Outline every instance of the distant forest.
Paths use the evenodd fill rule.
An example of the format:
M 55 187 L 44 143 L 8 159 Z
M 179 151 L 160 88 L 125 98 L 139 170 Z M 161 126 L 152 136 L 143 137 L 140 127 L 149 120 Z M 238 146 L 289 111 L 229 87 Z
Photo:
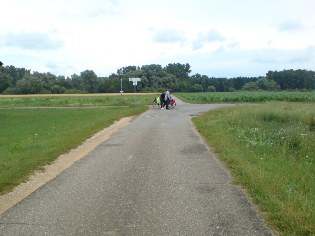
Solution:
M 138 66 L 129 66 L 121 68 L 107 77 L 98 77 L 93 70 L 85 70 L 78 75 L 74 74 L 69 77 L 62 76 L 58 76 L 48 73 L 31 72 L 31 70 L 23 68 L 17 68 L 12 65 L 6 67 L 0 61 L 0 94 L 52 94 L 75 93 L 116 93 L 121 91 L 121 83 L 123 92 L 133 92 L 134 88 L 132 82 L 128 78 L 141 78 L 136 87 L 137 92 L 156 92 L 165 91 L 165 89 L 171 89 L 176 92 L 231 92 L 241 90 L 265 90 L 269 91 L 292 90 L 315 90 L 315 72 L 301 69 L 297 70 L 268 71 L 265 76 L 259 77 L 214 78 L 206 75 L 196 74 L 190 76 L 191 70 L 190 64 L 170 63 L 164 67 L 157 64 Z

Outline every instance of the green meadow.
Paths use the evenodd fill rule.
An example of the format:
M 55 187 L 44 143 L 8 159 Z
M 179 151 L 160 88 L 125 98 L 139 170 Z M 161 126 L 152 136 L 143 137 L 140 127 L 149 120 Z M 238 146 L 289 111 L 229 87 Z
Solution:
M 137 95 L 129 94 L 120 95 L 114 94 L 100 95 L 102 94 L 84 94 L 82 95 L 38 95 L 4 96 L 0 96 L 0 107 L 75 107 L 98 106 L 114 106 L 147 105 L 152 103 L 154 94 Z
M 43 165 L 48 164 L 54 160 L 60 155 L 79 145 L 88 138 L 97 132 L 112 124 L 123 117 L 138 115 L 148 109 L 148 103 L 150 103 L 152 95 L 140 96 L 119 96 L 81 97 L 46 97 L 42 96 L 12 97 L 0 97 L 0 107 L 27 107 L 16 109 L 0 109 L 0 128 L 1 132 L 0 141 L 0 195 L 10 191 L 16 186 L 27 179 L 35 170 L 40 170 Z M 72 109 L 64 108 L 64 104 L 68 107 Z M 85 106 L 93 106 L 88 108 Z

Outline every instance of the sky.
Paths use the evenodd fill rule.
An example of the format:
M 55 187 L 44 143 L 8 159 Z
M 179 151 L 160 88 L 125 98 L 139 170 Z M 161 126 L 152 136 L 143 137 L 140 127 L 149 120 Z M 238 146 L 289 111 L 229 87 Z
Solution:
M 164 67 L 170 63 L 190 64 L 192 71 L 190 75 L 198 73 L 210 77 L 222 77 L 231 78 L 241 76 L 251 77 L 264 76 L 270 70 L 300 69 L 315 70 L 315 0 L 309 0 L 53 0 L 0 0 L 0 59 L 4 64 L 44 73 L 49 72 L 55 75 L 71 76 L 92 69 L 99 77 L 108 76 L 123 67 L 156 64 Z

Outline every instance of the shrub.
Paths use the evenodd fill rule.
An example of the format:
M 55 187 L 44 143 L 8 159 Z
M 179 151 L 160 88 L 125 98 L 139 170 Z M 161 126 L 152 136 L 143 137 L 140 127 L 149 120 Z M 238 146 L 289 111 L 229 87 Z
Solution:
M 208 92 L 216 92 L 216 88 L 213 86 L 208 86 L 208 90 L 207 88 Z

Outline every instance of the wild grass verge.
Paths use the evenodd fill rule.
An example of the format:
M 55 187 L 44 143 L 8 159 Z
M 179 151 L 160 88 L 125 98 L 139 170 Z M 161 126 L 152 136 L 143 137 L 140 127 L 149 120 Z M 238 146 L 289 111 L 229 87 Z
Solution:
M 36 170 L 56 159 L 60 155 L 79 145 L 85 140 L 95 133 L 112 124 L 123 117 L 136 115 L 145 111 L 147 106 L 129 106 L 127 107 L 116 107 L 100 108 L 82 109 L 78 108 L 68 109 L 34 109 L 0 110 L 0 128 L 1 132 L 0 141 L 0 194 L 6 193 L 25 180 Z
M 315 104 L 309 103 L 296 103 L 270 102 L 270 103 L 251 105 L 242 105 L 227 109 L 212 111 L 199 117 L 193 118 L 193 122 L 219 157 L 227 166 L 235 178 L 235 182 L 243 186 L 254 201 L 259 207 L 268 224 L 282 235 L 315 235 L 315 145 L 315 131 L 314 127 L 315 113 Z

